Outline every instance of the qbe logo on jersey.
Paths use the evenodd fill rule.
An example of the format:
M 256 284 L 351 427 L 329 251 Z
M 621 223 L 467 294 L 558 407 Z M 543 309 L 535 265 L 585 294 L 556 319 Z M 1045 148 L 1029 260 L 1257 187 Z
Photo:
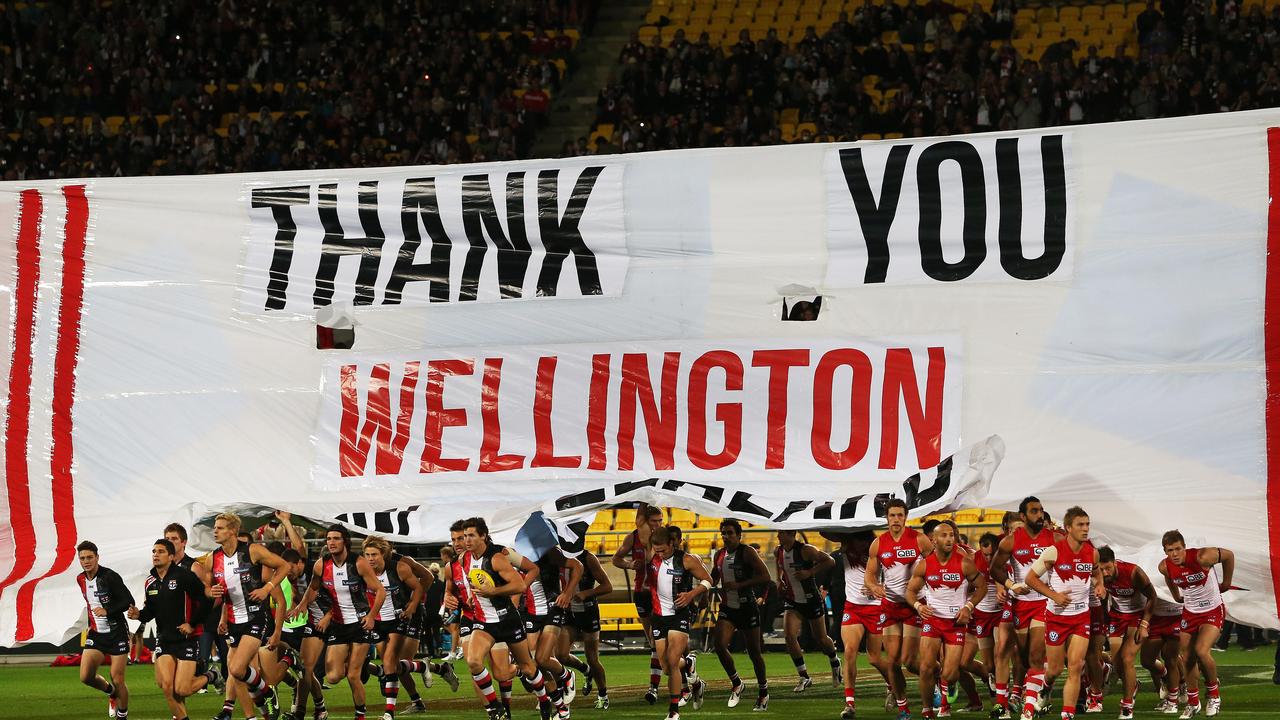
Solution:
M 1070 134 L 1057 133 L 867 144 L 833 149 L 826 155 L 824 172 L 827 206 L 828 286 L 903 285 L 971 282 L 1004 283 L 1069 279 L 1072 267 L 1075 202 L 1070 160 Z

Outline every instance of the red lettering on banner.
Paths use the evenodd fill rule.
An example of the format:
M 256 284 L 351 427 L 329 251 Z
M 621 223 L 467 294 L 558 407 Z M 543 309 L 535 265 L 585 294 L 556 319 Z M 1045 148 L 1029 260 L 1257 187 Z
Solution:
M 811 451 L 816 462 L 825 469 L 844 470 L 854 466 L 865 456 L 869 445 L 870 403 L 873 368 L 870 360 L 865 353 L 852 348 L 842 348 L 825 353 L 816 367 L 813 382 L 813 418 L 811 430 Z M 849 442 L 844 450 L 836 451 L 831 448 L 833 383 L 836 368 L 849 366 L 853 371 L 850 395 L 850 415 Z
M 535 390 L 533 404 L 533 415 L 535 446 L 535 454 L 529 466 L 534 467 L 576 468 L 581 465 L 581 455 L 555 456 L 552 420 L 554 384 L 554 376 L 558 358 L 554 356 L 544 356 L 539 359 L 535 383 Z
M 919 469 L 934 467 L 940 462 L 943 415 L 943 396 L 946 365 L 945 349 L 941 347 L 930 347 L 924 401 L 921 400 L 911 349 L 905 348 L 891 348 L 886 351 L 885 375 L 882 385 L 881 451 L 878 464 L 881 469 L 897 468 L 899 407 L 899 397 L 905 405 L 908 424 L 914 441 Z
M 589 450 L 588 469 L 595 470 L 605 470 L 607 461 L 607 452 L 605 434 L 608 405 L 608 389 L 611 355 L 607 354 L 594 354 L 592 358 L 592 370 L 589 393 L 587 436 Z
M 442 458 L 442 436 L 445 428 L 467 425 L 467 414 L 464 408 L 443 408 L 443 386 L 447 376 L 474 374 L 474 361 L 470 359 L 429 360 L 425 393 L 426 407 L 425 445 L 421 459 L 420 472 L 425 473 L 467 470 L 470 461 L 465 458 Z
M 637 401 L 643 414 L 646 432 L 655 470 L 674 470 L 674 450 L 677 425 L 677 392 L 680 352 L 666 352 L 664 356 L 661 377 L 660 398 L 655 398 L 648 367 L 648 356 L 643 353 L 628 353 L 623 355 L 619 413 L 618 446 L 618 470 L 634 470 L 634 439 L 636 424 L 636 409 Z
M 413 412 L 420 362 L 406 362 L 401 383 L 399 410 L 393 433 L 390 420 L 389 364 L 376 364 L 371 371 L 363 426 L 359 425 L 360 412 L 357 391 L 357 365 L 344 365 L 340 371 L 341 413 L 339 449 L 339 466 L 342 477 L 361 476 L 366 474 L 368 455 L 376 435 L 374 473 L 378 475 L 399 474 L 403 459 L 403 452 L 409 438 L 409 427 Z
M 697 467 L 703 469 L 720 469 L 735 463 L 741 451 L 743 410 L 741 403 L 717 403 L 716 408 L 716 419 L 723 425 L 724 443 L 722 451 L 713 455 L 707 451 L 707 430 L 706 413 L 708 376 L 713 367 L 725 370 L 725 388 L 729 391 L 742 391 L 744 368 L 741 358 L 734 352 L 719 350 L 705 353 L 694 362 L 690 370 L 688 389 L 688 413 L 689 421 L 687 451 L 690 461 Z
M 786 431 L 789 372 L 792 367 L 805 366 L 809 364 L 809 349 L 788 349 L 784 350 L 756 350 L 752 356 L 752 367 L 768 367 L 770 372 L 768 395 L 766 450 L 765 469 L 780 469 L 785 467 Z
M 525 456 L 518 454 L 501 454 L 501 436 L 500 419 L 498 403 L 503 358 L 487 358 L 484 363 L 482 382 L 481 414 L 483 435 L 480 453 L 479 472 L 495 472 L 523 468 Z

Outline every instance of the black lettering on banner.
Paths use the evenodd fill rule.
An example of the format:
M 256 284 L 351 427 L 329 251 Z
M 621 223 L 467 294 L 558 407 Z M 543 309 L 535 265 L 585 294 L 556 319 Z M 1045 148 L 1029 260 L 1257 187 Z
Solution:
M 1022 218 L 1023 202 L 1017 138 L 1003 138 L 996 141 L 996 157 L 1000 203 L 999 244 L 1002 268 L 1012 277 L 1023 280 L 1034 280 L 1046 277 L 1058 269 L 1066 252 L 1066 182 L 1063 140 L 1061 134 L 1041 137 L 1041 152 L 1045 199 L 1044 250 L 1040 257 L 1032 259 L 1024 257 L 1022 243 Z
M 920 507 L 944 498 L 950 487 L 953 456 L 947 456 L 936 468 L 936 478 L 932 485 L 924 491 L 920 491 L 921 476 L 920 472 L 911 476 L 903 483 L 904 499 L 909 509 Z
M 558 170 L 542 170 L 538 178 L 538 217 L 541 239 L 546 252 L 538 279 L 537 296 L 556 296 L 557 283 L 564 260 L 572 253 L 581 295 L 602 295 L 603 291 L 594 254 L 583 240 L 579 227 L 587 202 L 600 174 L 604 170 L 604 166 L 591 166 L 583 169 L 576 182 L 563 216 L 559 215 L 558 188 Z
M 384 301 L 387 305 L 400 305 L 406 283 L 428 281 L 430 302 L 448 302 L 450 298 L 450 259 L 452 244 L 441 220 L 434 177 L 409 179 L 406 183 L 402 198 L 401 221 L 404 240 L 396 256 L 391 276 L 387 284 Z M 418 264 L 415 260 L 422 239 L 419 227 L 419 218 L 431 241 L 430 262 Z
M 887 505 L 889 501 L 893 499 L 895 495 L 891 493 L 880 493 L 875 496 L 873 503 L 874 514 L 878 518 L 883 518 L 887 517 Z
M 773 518 L 773 522 L 783 522 L 812 505 L 813 501 L 803 500 L 792 500 L 783 511 Z
M 841 506 L 840 515 L 841 520 L 851 519 L 856 517 L 857 506 L 864 497 L 860 495 L 846 500 Z
M 852 148 L 841 150 L 839 156 L 846 183 L 856 208 L 867 249 L 868 260 L 863 282 L 868 284 L 885 282 L 890 258 L 888 236 L 896 213 L 907 161 L 911 149 L 911 145 L 896 145 L 890 151 L 883 176 L 879 204 L 875 199 L 863 161 L 861 148 Z
M 365 306 L 373 304 L 375 286 L 385 237 L 378 215 L 378 181 L 360 182 L 358 194 L 358 215 L 363 232 L 362 236 L 346 236 L 338 216 L 336 184 L 323 184 L 319 186 L 317 208 L 324 234 L 316 277 L 313 301 L 315 308 L 331 304 L 339 261 L 344 256 L 358 254 L 360 258 L 354 294 L 354 306 Z
M 919 235 L 922 269 L 932 279 L 948 282 L 965 279 L 974 273 L 986 257 L 986 191 L 981 158 L 978 152 L 971 144 L 961 141 L 946 141 L 931 145 L 924 149 L 917 164 L 917 182 L 920 202 Z M 955 161 L 961 170 L 961 188 L 964 200 L 964 214 L 962 228 L 964 255 L 960 262 L 948 263 L 943 254 L 941 235 L 942 217 L 940 167 L 946 161 Z
M 277 229 L 267 288 L 267 296 L 264 306 L 265 310 L 281 310 L 286 306 L 289 275 L 297 229 L 291 210 L 292 206 L 307 204 L 310 200 L 310 186 L 292 186 L 254 189 L 251 194 L 251 206 L 255 208 L 270 207 Z
M 723 488 L 685 481 L 671 480 L 664 481 L 661 489 L 674 492 L 678 491 L 681 487 L 688 486 L 700 488 L 703 490 L 702 497 L 706 501 L 714 503 L 719 503 L 723 496 L 724 492 Z
M 770 517 L 770 512 L 763 508 L 755 504 L 751 500 L 751 494 L 744 491 L 736 491 L 728 505 L 728 510 L 732 513 L 748 513 L 766 519 Z
M 833 501 L 828 501 L 815 507 L 813 514 L 814 519 L 831 520 L 832 516 Z
M 506 208 L 509 239 L 499 220 L 488 175 L 467 175 L 462 180 L 462 204 L 464 229 L 470 246 L 466 257 L 459 299 L 463 301 L 474 301 L 477 296 L 480 274 L 490 240 L 497 249 L 499 286 L 501 298 L 520 298 L 523 293 L 523 281 L 531 253 L 524 222 L 524 172 L 508 173 L 506 187 Z
M 555 502 L 556 511 L 564 511 L 576 508 L 599 503 L 604 503 L 607 498 L 606 490 L 603 487 L 573 495 L 558 497 Z

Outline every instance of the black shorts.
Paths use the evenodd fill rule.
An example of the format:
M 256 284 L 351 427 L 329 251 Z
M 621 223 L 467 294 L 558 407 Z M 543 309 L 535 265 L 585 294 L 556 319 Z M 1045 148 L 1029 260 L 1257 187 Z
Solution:
M 755 629 L 760 627 L 760 614 L 758 609 L 753 603 L 734 609 L 721 602 L 720 607 L 720 619 L 731 623 L 736 629 L 743 630 Z
M 473 620 L 465 616 L 460 616 L 458 620 L 459 632 L 459 637 L 462 638 L 469 636 L 473 628 Z
M 674 615 L 666 616 L 655 614 L 650 618 L 650 634 L 653 640 L 666 639 L 670 632 L 678 632 L 689 635 L 692 623 L 692 613 L 686 609 L 679 611 Z
M 510 612 L 495 621 L 482 621 L 478 619 L 472 621 L 472 632 L 483 631 L 492 637 L 496 643 L 504 642 L 510 644 L 522 642 L 526 639 L 525 625 L 519 613 Z
M 391 620 L 380 620 L 376 622 L 374 630 L 370 633 L 372 638 L 371 642 L 377 643 L 385 641 L 393 634 L 402 635 L 402 622 L 399 618 Z
M 784 600 L 782 606 L 784 611 L 791 611 L 797 613 L 800 617 L 808 619 L 818 619 L 824 617 L 826 613 L 825 605 L 822 601 L 815 599 L 809 602 L 797 602 L 788 600 Z
M 396 633 L 405 637 L 413 639 L 418 639 L 424 635 L 423 615 L 420 610 L 408 619 L 399 620 Z
M 130 644 L 127 632 L 122 628 L 104 633 L 90 630 L 87 634 L 84 644 L 84 650 L 95 650 L 107 656 L 120 655 L 129 655 Z
M 228 645 L 236 648 L 243 637 L 255 637 L 261 644 L 269 635 L 267 618 L 263 616 L 243 623 L 233 623 L 228 625 L 228 631 L 225 637 Z
M 648 618 L 652 613 L 652 596 L 646 591 L 642 591 L 634 595 L 634 601 L 637 611 L 638 618 Z
M 171 656 L 180 661 L 190 661 L 197 662 L 200 658 L 200 636 L 196 635 L 185 639 L 170 642 L 157 640 L 155 651 L 155 656 L 164 655 Z
M 334 645 L 369 644 L 376 641 L 371 638 L 371 633 L 365 630 L 361 622 L 343 624 L 331 623 L 325 637 L 325 646 Z
M 522 615 L 524 627 L 526 634 L 532 634 L 541 632 L 545 626 L 550 624 L 550 614 L 537 615 L 525 613 Z
M 570 614 L 570 626 L 582 633 L 595 633 L 600 631 L 600 612 L 598 604 L 594 603 L 584 605 L 583 609 L 579 611 L 572 611 Z

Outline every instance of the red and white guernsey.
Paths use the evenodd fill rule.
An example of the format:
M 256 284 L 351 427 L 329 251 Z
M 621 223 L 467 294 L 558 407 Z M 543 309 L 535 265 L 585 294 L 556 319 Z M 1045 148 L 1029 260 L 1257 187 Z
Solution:
M 1183 563 L 1177 564 L 1166 558 L 1166 570 L 1173 585 L 1179 589 L 1183 597 L 1183 607 L 1185 611 L 1199 614 L 1214 610 L 1224 604 L 1216 574 L 1210 569 L 1204 568 L 1199 561 L 1199 549 L 1186 549 Z
M 675 601 L 680 594 L 690 590 L 692 585 L 692 574 L 684 568 L 684 551 L 676 550 L 667 558 L 654 557 L 648 566 L 651 581 L 649 586 L 654 614 L 666 617 L 689 611 L 688 607 L 676 608 Z
M 326 556 L 323 561 L 322 572 L 322 583 L 330 598 L 330 612 L 334 621 L 344 625 L 360 622 L 370 609 L 370 601 L 364 581 L 358 572 L 356 556 L 348 552 L 345 561 L 340 564 L 335 562 L 331 556 Z M 384 607 L 390 604 L 384 601 Z
M 865 562 L 860 565 L 855 565 L 850 561 L 848 553 L 840 552 L 840 561 L 844 579 L 845 597 L 847 602 L 854 605 L 873 606 L 879 606 L 879 599 L 869 593 L 865 586 L 865 575 L 866 567 Z
M 919 544 L 919 532 L 913 528 L 909 527 L 903 529 L 902 536 L 895 540 L 890 532 L 886 531 L 879 536 L 878 558 L 881 569 L 881 576 L 887 599 L 900 604 L 906 605 L 906 588 L 916 561 L 920 559 Z
M 936 553 L 930 553 L 925 559 L 925 587 L 928 605 L 938 617 L 954 620 L 967 601 L 969 593 L 969 583 L 963 572 L 963 553 L 954 550 L 946 562 L 942 562 Z
M 988 590 L 975 607 L 975 612 L 990 613 L 1002 612 L 1003 604 L 994 588 L 995 584 L 991 577 L 991 567 L 989 558 L 982 552 L 978 551 L 973 554 L 975 566 L 977 570 L 987 581 Z
M 1116 575 L 1103 579 L 1116 611 L 1120 613 L 1129 614 L 1142 613 L 1146 605 L 1146 595 L 1138 591 L 1133 582 L 1134 577 L 1137 566 L 1129 562 L 1116 560 Z
M 1064 539 L 1055 543 L 1057 557 L 1048 574 L 1048 585 L 1055 591 L 1067 595 L 1067 603 L 1059 604 L 1050 599 L 1046 606 L 1049 613 L 1060 616 L 1069 617 L 1088 613 L 1089 611 L 1096 551 L 1091 542 L 1085 541 L 1078 550 L 1072 550 L 1068 541 Z
M 252 562 L 248 543 L 238 542 L 235 551 L 229 555 L 220 547 L 216 548 L 212 554 L 212 573 L 214 582 L 222 585 L 225 590 L 223 600 L 228 609 L 228 622 L 232 624 L 244 623 L 259 620 L 265 620 L 266 607 L 263 603 L 250 600 L 249 594 L 263 586 L 261 565 Z
M 1044 529 L 1033 538 L 1024 528 L 1020 527 L 1013 531 L 1014 545 L 1009 564 L 1010 576 L 1014 583 L 1024 583 L 1031 567 L 1046 548 L 1053 546 L 1055 542 L 1055 536 L 1050 530 Z M 1045 596 L 1031 589 L 1026 595 L 1014 595 L 1015 602 L 1027 602 L 1044 600 Z

